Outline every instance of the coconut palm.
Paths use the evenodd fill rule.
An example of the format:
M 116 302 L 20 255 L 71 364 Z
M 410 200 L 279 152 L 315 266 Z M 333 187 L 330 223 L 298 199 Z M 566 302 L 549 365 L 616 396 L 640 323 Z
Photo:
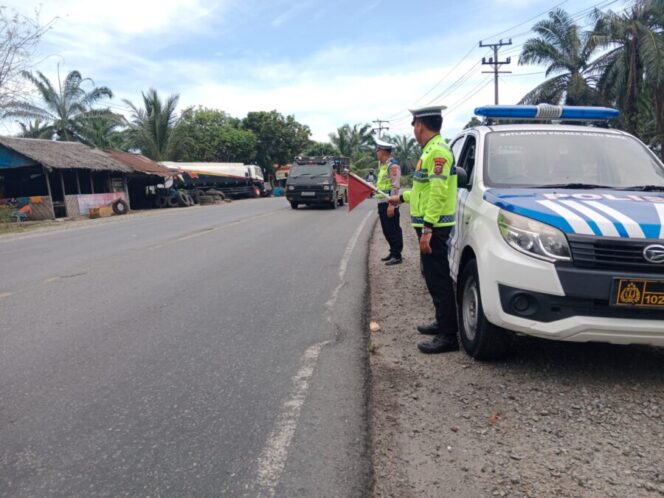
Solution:
M 22 72 L 22 76 L 36 88 L 40 102 L 34 104 L 18 101 L 9 102 L 4 117 L 13 117 L 33 119 L 38 119 L 44 123 L 48 123 L 50 134 L 49 138 L 57 136 L 58 140 L 67 141 L 75 141 L 80 139 L 80 132 L 83 121 L 91 115 L 98 115 L 108 111 L 94 109 L 94 105 L 104 98 L 112 98 L 112 91 L 106 87 L 96 87 L 90 78 L 83 78 L 79 72 L 74 70 L 69 73 L 63 82 L 58 75 L 57 89 L 44 74 L 38 71 L 34 74 L 27 71 Z M 85 85 L 91 85 L 90 89 L 86 91 Z
M 353 157 L 366 154 L 375 143 L 371 131 L 371 126 L 367 124 L 363 125 L 355 124 L 352 127 L 348 124 L 344 124 L 342 127 L 338 128 L 336 133 L 330 134 L 330 142 L 339 150 L 340 154 L 353 158 Z
M 143 103 L 142 109 L 127 100 L 123 101 L 132 109 L 128 135 L 131 146 L 140 149 L 143 154 L 156 161 L 173 160 L 177 158 L 178 150 L 183 141 L 183 137 L 176 112 L 179 95 L 175 94 L 162 101 L 156 90 L 151 88 L 146 93 L 142 93 Z
M 580 104 L 592 104 L 596 99 L 596 93 L 593 87 L 594 81 L 590 59 L 595 47 L 595 42 L 591 34 L 583 32 L 566 11 L 559 9 L 549 12 L 549 18 L 535 24 L 533 30 L 538 36 L 525 41 L 519 60 L 519 65 L 530 64 L 547 64 L 546 75 L 548 79 L 523 97 L 520 103 L 535 104 L 544 102 L 553 104 L 564 103 L 571 105 Z
M 595 42 L 603 49 L 609 50 L 593 64 L 600 75 L 599 88 L 607 101 L 621 108 L 624 127 L 629 133 L 639 133 L 639 101 L 643 99 L 649 82 L 664 81 L 664 39 L 661 35 L 662 2 L 654 2 L 650 0 L 635 0 L 629 8 L 618 13 L 611 11 L 603 12 L 596 9 L 594 16 L 596 20 L 595 33 Z
M 52 127 L 43 123 L 41 119 L 38 118 L 33 121 L 29 121 L 28 123 L 18 122 L 21 130 L 17 136 L 24 138 L 37 138 L 42 139 L 51 137 L 53 132 Z
M 406 135 L 389 137 L 387 140 L 396 146 L 393 152 L 393 156 L 397 161 L 401 167 L 404 174 L 407 174 L 414 169 L 420 155 L 421 150 L 414 137 Z
M 80 141 L 91 146 L 104 149 L 122 149 L 124 144 L 124 137 L 121 130 L 127 126 L 127 122 L 124 116 L 107 111 L 97 114 L 91 114 L 81 121 L 80 136 Z

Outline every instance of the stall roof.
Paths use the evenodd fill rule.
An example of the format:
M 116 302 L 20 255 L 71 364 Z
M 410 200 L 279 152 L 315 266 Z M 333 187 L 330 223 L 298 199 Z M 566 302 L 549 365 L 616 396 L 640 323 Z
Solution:
M 146 157 L 140 154 L 116 151 L 109 151 L 108 154 L 114 159 L 131 168 L 137 172 L 165 177 L 175 176 L 177 173 Z
M 66 142 L 38 139 L 7 137 L 0 137 L 0 145 L 1 145 L 51 169 L 86 169 L 96 171 L 106 171 L 133 172 L 131 168 L 115 160 L 102 151 L 77 142 Z

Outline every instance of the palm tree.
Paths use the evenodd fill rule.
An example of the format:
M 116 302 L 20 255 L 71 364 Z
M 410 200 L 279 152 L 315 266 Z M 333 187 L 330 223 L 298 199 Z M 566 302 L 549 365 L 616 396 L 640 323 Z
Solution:
M 590 59 L 595 47 L 594 39 L 590 33 L 582 33 L 580 28 L 565 10 L 558 9 L 549 13 L 549 18 L 536 23 L 532 29 L 539 37 L 528 39 L 524 45 L 519 60 L 519 65 L 530 64 L 547 64 L 546 75 L 548 79 L 523 97 L 520 103 L 527 104 L 535 104 L 544 102 L 553 104 L 566 103 L 570 105 L 581 104 L 591 104 L 597 99 L 592 85 L 593 81 Z
M 390 137 L 388 141 L 397 145 L 393 151 L 393 156 L 402 168 L 402 173 L 407 174 L 414 169 L 420 155 L 421 150 L 414 137 L 407 135 L 402 135 L 398 136 Z
M 363 125 L 355 124 L 352 127 L 348 124 L 344 124 L 342 127 L 338 128 L 336 133 L 330 134 L 330 141 L 339 151 L 343 156 L 353 157 L 367 152 L 375 144 L 371 131 L 371 126 L 367 124 Z
M 156 90 L 151 88 L 146 93 L 142 93 L 143 103 L 143 108 L 139 108 L 129 101 L 124 101 L 132 110 L 129 132 L 131 146 L 138 148 L 146 156 L 156 161 L 173 160 L 177 158 L 179 147 L 183 141 L 183 137 L 176 112 L 179 95 L 175 94 L 170 96 L 162 102 Z
M 93 114 L 98 115 L 108 111 L 94 110 L 93 105 L 105 98 L 112 98 L 112 91 L 106 87 L 96 87 L 90 78 L 83 78 L 79 72 L 74 70 L 69 73 L 63 83 L 58 75 L 57 89 L 43 73 L 37 71 L 36 75 L 27 71 L 21 72 L 22 76 L 36 88 L 41 101 L 39 105 L 16 101 L 10 102 L 3 117 L 15 117 L 41 120 L 44 123 L 48 123 L 49 129 L 43 132 L 50 138 L 57 135 L 58 140 L 67 141 L 79 140 L 82 122 Z M 84 87 L 86 83 L 90 83 L 93 87 L 88 91 Z
M 81 123 L 80 136 L 80 141 L 86 144 L 97 148 L 108 149 L 122 149 L 124 144 L 122 129 L 127 126 L 127 122 L 124 116 L 107 111 L 103 113 L 86 117 Z
M 664 48 L 661 32 L 658 33 L 658 14 L 661 9 L 652 0 L 635 0 L 630 8 L 618 13 L 612 11 L 604 12 L 596 10 L 594 16 L 596 20 L 595 33 L 595 40 L 599 47 L 610 50 L 593 64 L 600 75 L 599 87 L 605 99 L 621 108 L 625 130 L 633 134 L 638 132 L 639 124 L 639 100 L 643 98 L 648 80 L 664 80 Z
M 52 127 L 43 123 L 41 119 L 38 118 L 33 121 L 30 121 L 26 124 L 20 121 L 19 124 L 21 130 L 18 135 L 19 137 L 26 138 L 35 138 L 39 139 L 50 138 L 53 132 Z

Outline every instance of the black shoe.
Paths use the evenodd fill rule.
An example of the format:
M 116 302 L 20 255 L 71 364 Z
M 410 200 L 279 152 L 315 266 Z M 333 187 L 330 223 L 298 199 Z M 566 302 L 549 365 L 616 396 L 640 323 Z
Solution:
M 385 257 L 381 258 L 382 259 L 380 260 L 385 262 L 390 260 L 391 258 L 392 260 L 392 256 L 393 255 L 389 254 Z
M 431 341 L 419 343 L 418 348 L 423 354 L 435 354 L 460 350 L 456 335 L 442 334 L 437 334 Z
M 417 328 L 418 332 L 425 335 L 436 335 L 440 332 L 437 321 L 432 321 L 434 322 L 424 325 L 418 325 Z
M 391 257 L 385 264 L 386 266 L 397 265 L 402 263 L 402 258 Z

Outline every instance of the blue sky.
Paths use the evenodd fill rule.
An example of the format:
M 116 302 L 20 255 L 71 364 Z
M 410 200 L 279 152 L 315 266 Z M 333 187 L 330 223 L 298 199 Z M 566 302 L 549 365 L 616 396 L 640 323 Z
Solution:
M 477 64 L 488 51 L 477 47 L 478 42 L 513 37 L 514 45 L 503 50 L 503 56 L 512 56 L 511 74 L 500 78 L 501 103 L 514 103 L 543 78 L 541 66 L 516 66 L 519 50 L 537 16 L 558 4 L 587 24 L 586 10 L 595 5 L 609 5 L 614 11 L 625 7 L 626 1 L 486 0 L 447 1 L 345 0 L 334 2 L 318 0 L 287 1 L 233 0 L 116 0 L 112 2 L 11 0 L 3 3 L 28 14 L 41 3 L 41 20 L 57 19 L 41 44 L 37 68 L 53 78 L 59 63 L 61 75 L 74 68 L 100 85 L 109 86 L 116 95 L 111 104 L 118 112 L 127 112 L 122 98 L 139 104 L 141 92 L 153 86 L 163 95 L 180 93 L 180 108 L 195 105 L 217 108 L 242 118 L 249 111 L 276 109 L 310 126 L 316 140 L 327 140 L 328 134 L 344 123 L 366 123 L 378 118 L 390 120 L 390 133 L 411 133 L 407 108 L 417 104 L 445 104 L 450 108 L 445 117 L 445 136 L 453 136 L 470 118 L 475 106 L 493 103 L 492 77 L 480 71 L 490 69 Z

